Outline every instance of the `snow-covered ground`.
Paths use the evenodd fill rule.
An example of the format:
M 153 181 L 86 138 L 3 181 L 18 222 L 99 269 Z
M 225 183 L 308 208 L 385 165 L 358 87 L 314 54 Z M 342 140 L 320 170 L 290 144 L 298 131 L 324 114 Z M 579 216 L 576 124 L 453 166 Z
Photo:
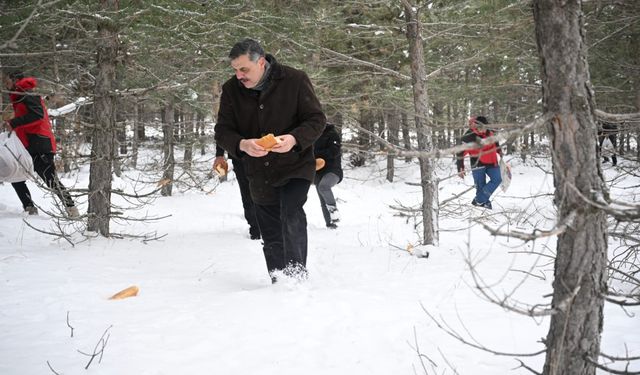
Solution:
M 415 256 L 420 250 L 415 220 L 389 206 L 417 207 L 420 196 L 417 164 L 398 161 L 395 182 L 386 182 L 382 159 L 363 168 L 345 170 L 345 179 L 335 190 L 342 218 L 336 231 L 325 228 L 314 186 L 305 207 L 309 224 L 309 281 L 298 283 L 288 280 L 272 285 L 266 271 L 259 241 L 250 241 L 242 213 L 238 188 L 232 172 L 229 181 L 216 186 L 215 177 L 204 191 L 174 189 L 174 197 L 159 197 L 133 216 L 171 216 L 161 221 L 112 223 L 112 232 L 167 235 L 159 240 L 88 238 L 79 233 L 71 235 L 76 245 L 36 231 L 26 224 L 54 232 L 54 220 L 44 215 L 25 217 L 10 184 L 0 185 L 0 375 L 61 374 L 351 374 L 529 374 L 514 358 L 486 353 L 451 338 L 435 321 L 474 344 L 505 353 L 531 353 L 542 350 L 549 319 L 535 319 L 507 312 L 478 294 L 475 282 L 484 284 L 499 300 L 508 295 L 523 306 L 549 303 L 554 263 L 545 255 L 554 254 L 555 237 L 524 244 L 515 238 L 493 237 L 476 222 L 504 230 L 527 230 L 553 227 L 552 178 L 543 159 L 540 166 L 512 159 L 514 178 L 509 190 L 495 195 L 493 212 L 470 207 L 471 192 L 449 202 L 441 210 L 440 241 L 427 258 Z M 606 305 L 603 350 L 610 355 L 640 355 L 640 327 L 637 316 L 629 316 L 618 307 Z M 442 180 L 439 195 L 442 202 L 472 186 L 470 176 L 464 182 L 456 177 Z M 31 182 L 27 183 L 41 208 L 51 209 L 54 200 Z M 88 168 L 63 177 L 64 184 L 87 187 Z M 122 300 L 108 300 L 111 295 L 133 284 L 140 288 L 139 296 Z M 114 186 L 128 188 L 131 180 L 154 180 L 129 171 Z M 541 369 L 545 357 L 518 357 L 533 368 Z M 453 173 L 453 162 L 443 159 L 439 173 L 442 178 Z M 105 350 L 84 370 L 96 348 Z M 615 182 L 637 187 L 639 181 L 628 179 Z M 607 178 L 614 178 L 620 171 L 606 168 Z M 81 212 L 86 212 L 86 201 L 81 202 Z

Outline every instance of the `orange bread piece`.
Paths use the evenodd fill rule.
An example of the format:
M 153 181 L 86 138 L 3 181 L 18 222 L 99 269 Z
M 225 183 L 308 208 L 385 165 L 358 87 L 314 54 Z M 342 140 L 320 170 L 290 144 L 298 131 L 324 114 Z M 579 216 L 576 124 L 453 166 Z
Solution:
M 276 137 L 271 133 L 269 133 L 256 141 L 256 143 L 262 147 L 266 150 L 271 150 L 272 147 L 278 143 L 278 141 Z
M 217 174 L 221 177 L 225 176 L 228 173 L 223 165 L 218 165 L 215 169 Z
M 320 170 L 320 169 L 324 168 L 325 164 L 325 160 L 321 158 L 316 158 L 315 160 L 316 164 L 316 168 L 315 166 L 316 171 Z
M 108 299 L 117 300 L 122 299 L 130 297 L 137 296 L 139 289 L 137 286 L 131 286 L 115 294 L 111 297 Z

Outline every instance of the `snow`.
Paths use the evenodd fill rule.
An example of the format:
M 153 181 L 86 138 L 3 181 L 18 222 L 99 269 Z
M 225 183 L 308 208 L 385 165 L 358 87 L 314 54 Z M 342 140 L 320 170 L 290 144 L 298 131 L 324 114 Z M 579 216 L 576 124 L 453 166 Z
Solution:
M 78 108 L 83 105 L 89 104 L 88 98 L 84 97 L 80 97 L 72 103 L 67 104 L 59 108 L 55 109 L 48 108 L 48 116 L 55 117 L 62 116 L 69 113 L 74 111 Z
M 538 253 L 553 254 L 555 237 L 524 244 L 516 239 L 491 237 L 475 220 L 496 228 L 529 231 L 535 226 L 551 229 L 555 218 L 551 194 L 553 183 L 548 161 L 527 165 L 512 158 L 513 180 L 508 192 L 497 191 L 492 212 L 470 207 L 471 191 L 441 209 L 440 240 L 438 247 L 419 247 L 419 229 L 414 228 L 414 220 L 389 208 L 400 204 L 415 208 L 420 200 L 419 181 L 417 164 L 398 160 L 395 182 L 386 182 L 383 158 L 363 168 L 345 170 L 345 180 L 334 189 L 342 216 L 337 230 L 326 229 L 315 190 L 312 186 L 307 204 L 310 278 L 305 283 L 286 280 L 272 286 L 267 273 L 259 242 L 249 240 L 234 174 L 211 194 L 175 187 L 173 197 L 160 197 L 133 214 L 140 216 L 171 216 L 156 222 L 113 222 L 111 231 L 138 234 L 153 232 L 167 235 L 159 241 L 73 236 L 76 246 L 34 230 L 25 224 L 54 231 L 54 220 L 45 215 L 25 216 L 9 183 L 0 187 L 0 374 L 74 374 L 385 374 L 420 374 L 449 373 L 472 374 L 528 374 L 514 358 L 485 353 L 453 339 L 430 319 L 426 312 L 470 341 L 496 351 L 529 354 L 543 349 L 540 339 L 547 335 L 548 318 L 531 318 L 508 312 L 482 298 L 475 287 L 469 264 L 500 300 L 508 294 L 526 305 L 549 303 L 554 263 Z M 637 317 L 628 317 L 622 309 L 606 305 L 603 350 L 610 355 L 640 355 L 640 332 Z M 453 177 L 442 181 L 439 194 L 441 202 L 468 188 L 472 182 L 469 176 L 465 181 Z M 88 187 L 88 167 L 61 177 L 66 185 Z M 53 198 L 28 181 L 37 204 L 52 211 Z M 125 188 L 138 180 L 151 181 L 151 177 L 138 178 L 138 172 L 127 171 L 124 178 L 114 180 L 114 187 Z M 133 284 L 140 288 L 139 296 L 121 300 L 108 300 L 111 295 Z M 101 360 L 96 357 L 85 371 L 90 358 L 80 352 L 93 353 L 102 336 L 107 339 Z M 454 172 L 452 160 L 441 160 L 438 172 L 442 178 Z M 520 357 L 529 366 L 541 370 L 544 357 Z M 608 166 L 604 173 L 611 179 L 620 172 Z M 627 178 L 623 183 L 637 187 L 638 179 Z M 211 154 L 199 160 L 200 165 L 208 165 Z M 86 202 L 81 199 L 80 212 L 86 212 Z M 429 257 L 411 256 L 429 250 Z

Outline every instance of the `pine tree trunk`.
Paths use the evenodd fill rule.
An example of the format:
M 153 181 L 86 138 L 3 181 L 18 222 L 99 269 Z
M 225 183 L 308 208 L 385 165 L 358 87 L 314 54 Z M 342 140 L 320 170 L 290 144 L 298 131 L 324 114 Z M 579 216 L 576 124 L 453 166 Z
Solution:
M 406 33 L 409 45 L 409 54 L 411 61 L 411 71 L 415 112 L 415 120 L 419 151 L 431 151 L 433 147 L 432 135 L 428 125 L 429 119 L 427 85 L 425 80 L 426 70 L 421 32 L 421 26 L 416 8 L 406 0 L 404 0 L 405 18 L 407 29 Z M 420 164 L 422 192 L 423 244 L 437 244 L 438 236 L 437 228 L 438 210 L 437 183 L 434 168 L 434 161 L 427 157 L 419 157 Z
M 408 151 L 412 150 L 411 142 L 409 125 L 408 116 L 406 112 L 402 112 L 401 115 L 401 127 L 403 139 L 404 147 L 404 149 Z M 407 163 L 411 162 L 412 157 L 406 157 L 405 159 L 405 163 Z
M 183 169 L 187 170 L 191 169 L 192 165 L 193 155 L 194 135 L 195 127 L 195 118 L 194 114 L 184 115 L 185 120 L 184 129 L 185 133 L 184 136 L 185 142 L 185 146 L 183 160 Z
M 174 123 L 175 122 L 173 101 L 169 101 L 165 106 L 163 110 L 162 120 L 163 122 L 163 171 L 164 171 L 162 181 L 161 196 L 171 196 L 174 176 L 175 163 L 174 156 Z
M 397 110 L 392 110 L 387 113 L 388 136 L 388 141 L 395 146 L 398 146 L 399 142 L 399 135 L 400 121 L 399 116 Z M 395 152 L 389 152 L 387 156 L 387 177 L 386 177 L 389 182 L 393 182 L 395 171 L 394 161 L 395 159 Z
M 139 103 L 135 102 L 133 108 L 134 111 L 133 116 L 133 129 L 132 146 L 131 165 L 133 169 L 137 168 L 137 164 L 139 144 L 140 139 L 139 136 L 138 126 L 140 125 L 139 116 Z
M 199 111 L 197 113 L 197 117 L 196 132 L 198 137 L 198 141 L 200 145 L 200 153 L 203 157 L 206 153 L 206 146 L 205 127 L 204 114 Z
M 636 148 L 636 160 L 640 160 L 640 130 L 636 130 L 635 134 Z M 636 94 L 636 112 L 640 112 L 640 89 L 639 89 Z
M 542 67 L 541 71 L 544 112 L 554 115 L 548 128 L 551 138 L 555 193 L 555 203 L 558 209 L 558 222 L 563 222 L 570 217 L 576 217 L 563 233 L 558 236 L 556 253 L 552 305 L 556 312 L 552 315 L 548 334 L 545 342 L 547 350 L 543 374 L 548 375 L 572 374 L 591 375 L 596 373 L 596 367 L 590 362 L 598 359 L 603 321 L 603 295 L 606 288 L 606 272 L 607 230 L 605 213 L 586 203 L 577 192 L 591 199 L 606 193 L 596 153 L 596 127 L 593 100 L 584 40 L 583 15 L 580 0 L 559 1 L 555 0 L 535 0 L 534 13 L 537 43 Z
M 140 103 L 138 103 L 138 110 L 137 108 L 138 114 L 138 126 L 137 124 L 138 140 L 140 142 L 146 140 L 145 115 L 146 113 L 144 104 Z
M 117 26 L 110 18 L 102 17 L 97 22 L 98 37 L 97 42 L 97 71 L 95 87 L 94 113 L 95 125 L 93 131 L 90 170 L 88 209 L 88 230 L 98 232 L 105 237 L 110 235 L 109 227 L 111 203 L 112 169 L 112 155 L 115 126 L 115 105 L 114 86 L 116 78 L 116 65 L 118 49 L 118 33 Z M 101 0 L 102 10 L 116 12 L 119 7 L 118 0 Z
M 357 135 L 357 139 L 358 151 L 352 154 L 350 163 L 354 167 L 359 167 L 364 166 L 366 159 L 366 155 L 364 151 L 368 149 L 370 145 L 370 138 L 368 134 L 361 130 L 358 130 Z M 369 109 L 364 109 L 364 108 L 360 110 L 360 126 L 364 129 L 370 130 L 372 127 L 372 123 L 373 121 L 371 117 L 372 113 Z

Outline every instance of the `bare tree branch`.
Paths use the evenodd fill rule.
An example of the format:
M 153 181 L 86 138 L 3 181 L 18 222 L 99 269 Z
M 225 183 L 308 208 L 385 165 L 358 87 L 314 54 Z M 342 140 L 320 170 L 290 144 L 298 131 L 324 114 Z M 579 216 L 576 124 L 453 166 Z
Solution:
M 70 329 L 70 337 L 73 338 L 74 331 L 74 327 L 71 326 L 69 322 L 69 311 L 67 311 L 66 320 L 67 325 Z
M 440 329 L 446 333 L 450 336 L 462 343 L 477 349 L 496 355 L 500 356 L 519 357 L 532 357 L 537 356 L 546 352 L 546 348 L 537 352 L 531 353 L 511 353 L 496 351 L 479 344 L 471 342 L 463 337 L 462 335 L 450 328 L 445 326 L 437 319 L 421 304 L 422 309 L 427 315 L 436 325 Z
M 85 367 L 85 369 L 88 369 L 93 360 L 97 357 L 99 357 L 99 363 L 100 363 L 106 346 L 109 340 L 110 334 L 107 334 L 109 330 L 114 326 L 110 325 L 104 332 L 95 347 L 92 354 L 85 353 L 79 350 L 76 351 L 91 358 Z M 105 337 L 106 334 L 106 339 Z
M 577 216 L 577 211 L 573 211 L 564 218 L 563 222 L 557 224 L 554 228 L 547 230 L 541 230 L 537 228 L 534 228 L 531 233 L 511 230 L 505 231 L 493 228 L 481 221 L 477 221 L 487 231 L 494 236 L 500 236 L 520 239 L 526 242 L 536 240 L 540 238 L 555 236 L 562 233 L 570 227 L 571 227 Z
M 59 373 L 54 370 L 49 361 L 46 362 L 50 370 L 56 375 L 63 375 Z

